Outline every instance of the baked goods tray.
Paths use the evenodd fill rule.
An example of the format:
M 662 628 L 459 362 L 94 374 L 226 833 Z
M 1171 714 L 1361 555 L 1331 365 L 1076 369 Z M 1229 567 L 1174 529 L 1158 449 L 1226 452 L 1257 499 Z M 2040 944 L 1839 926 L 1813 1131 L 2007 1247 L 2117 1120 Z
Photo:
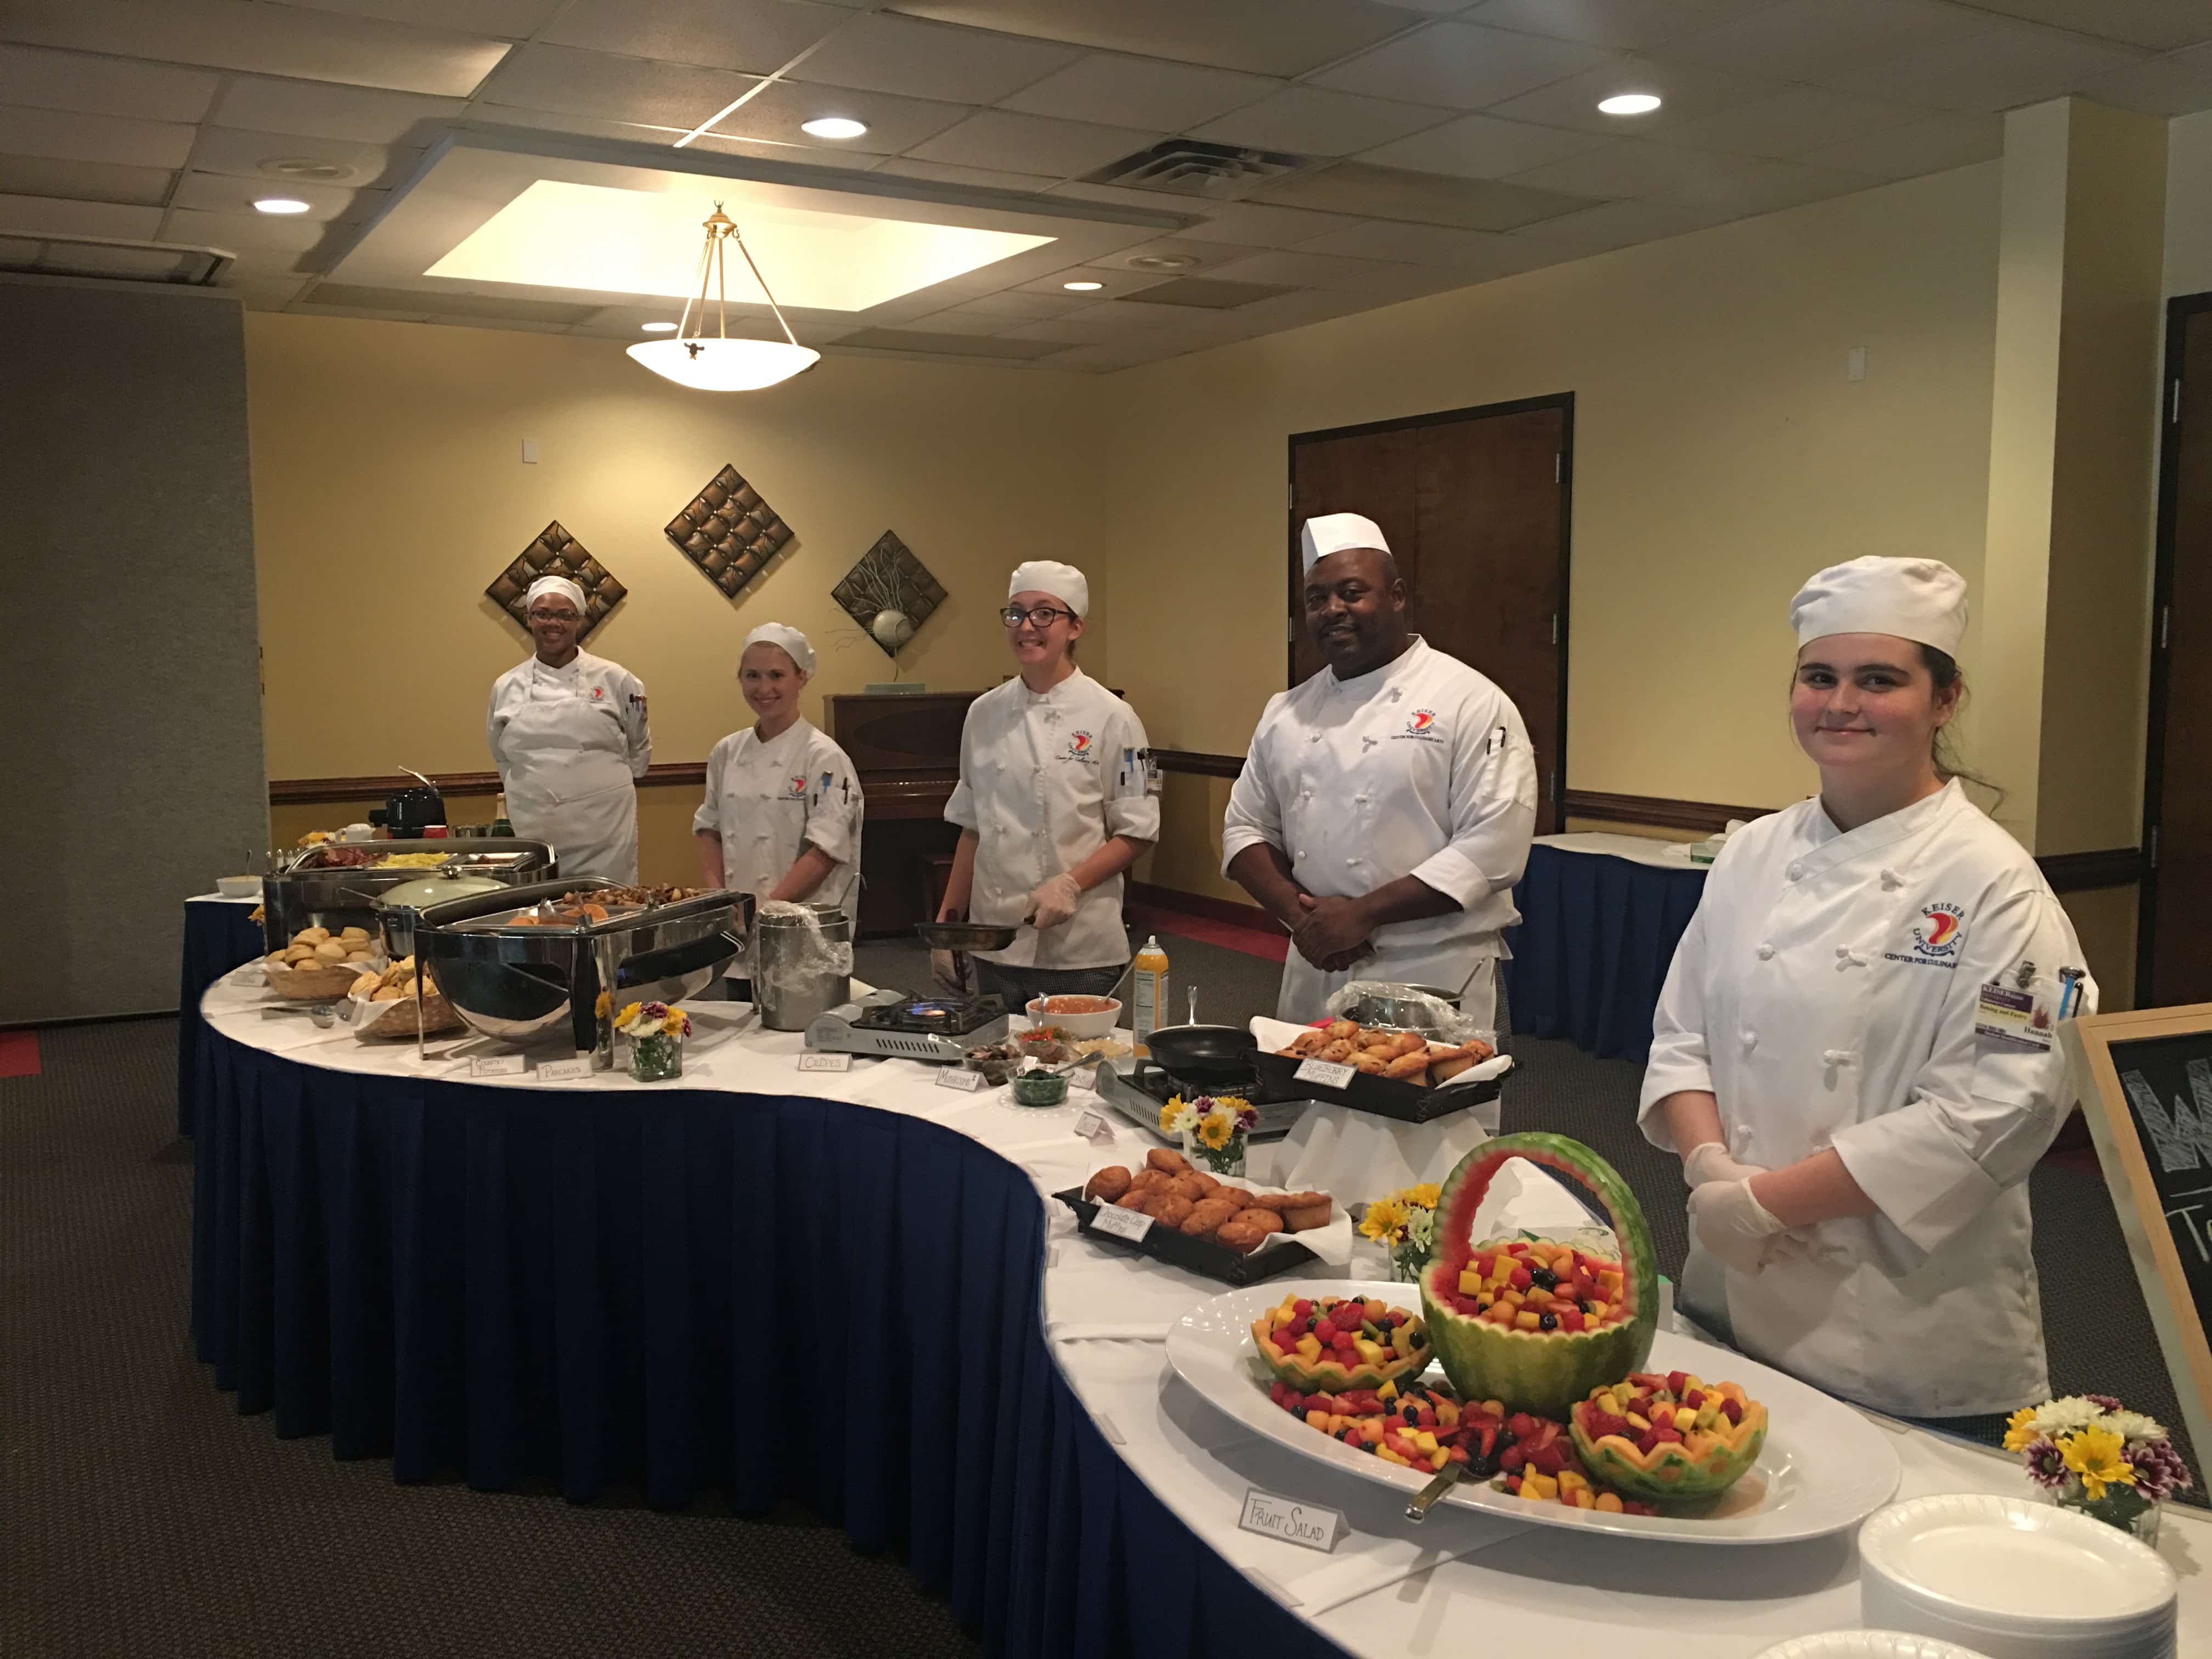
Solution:
M 1303 1058 L 1261 1051 L 1252 1057 L 1257 1075 L 1274 1099 L 1303 1097 L 1411 1123 L 1425 1123 L 1499 1097 L 1499 1079 L 1433 1087 L 1358 1072 L 1340 1088 L 1298 1074 Z
M 1190 1237 L 1175 1229 L 1153 1224 L 1134 1241 L 1093 1226 L 1102 1206 L 1085 1197 L 1079 1186 L 1052 1194 L 1076 1214 L 1080 1231 L 1085 1236 L 1237 1287 L 1244 1287 L 1318 1262 L 1314 1252 L 1294 1242 L 1274 1243 L 1248 1255 L 1209 1240 Z

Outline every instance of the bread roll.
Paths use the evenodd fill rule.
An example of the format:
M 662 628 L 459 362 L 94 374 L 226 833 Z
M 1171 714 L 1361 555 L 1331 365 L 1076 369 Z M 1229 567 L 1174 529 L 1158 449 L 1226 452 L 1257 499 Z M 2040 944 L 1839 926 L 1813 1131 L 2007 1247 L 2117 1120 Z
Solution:
M 1146 1160 L 1148 1167 L 1170 1176 L 1178 1175 L 1187 1171 L 1192 1167 L 1181 1152 L 1167 1148 L 1155 1148 L 1147 1152 Z
M 344 944 L 336 940 L 327 940 L 317 945 L 313 954 L 320 961 L 331 963 L 343 962 L 348 953 Z
M 309 927 L 295 934 L 292 942 L 295 944 L 319 945 L 329 939 L 331 936 L 328 929 L 319 927 Z
M 1083 1194 L 1086 1199 L 1111 1205 L 1128 1191 L 1132 1178 L 1128 1169 L 1120 1166 L 1108 1166 L 1095 1172 L 1085 1184 Z
M 1328 1224 L 1334 1214 L 1333 1200 L 1324 1196 L 1318 1204 L 1280 1211 L 1285 1231 L 1295 1233 L 1318 1228 Z

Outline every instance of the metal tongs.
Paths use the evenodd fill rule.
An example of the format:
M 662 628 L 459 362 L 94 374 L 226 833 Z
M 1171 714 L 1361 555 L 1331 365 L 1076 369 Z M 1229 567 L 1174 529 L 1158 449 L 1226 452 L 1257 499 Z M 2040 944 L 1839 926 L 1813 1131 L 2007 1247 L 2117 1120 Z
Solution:
M 1405 1516 L 1409 1522 L 1419 1523 L 1425 1520 L 1430 1510 L 1460 1480 L 1462 1474 L 1468 1466 L 1458 1462 L 1447 1462 L 1443 1468 L 1437 1472 L 1426 1486 L 1406 1505 Z

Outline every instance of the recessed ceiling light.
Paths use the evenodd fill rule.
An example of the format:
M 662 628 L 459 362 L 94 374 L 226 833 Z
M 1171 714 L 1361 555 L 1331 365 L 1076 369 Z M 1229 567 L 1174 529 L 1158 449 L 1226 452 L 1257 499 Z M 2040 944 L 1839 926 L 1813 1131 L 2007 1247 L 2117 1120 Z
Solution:
M 677 331 L 679 324 L 668 321 L 652 321 L 641 325 L 641 331 L 648 333 L 666 333 Z
M 276 176 L 324 182 L 341 181 L 352 176 L 354 169 L 340 163 L 316 159 L 278 157 L 264 160 L 258 165 L 261 171 Z
M 865 123 L 847 117 L 833 116 L 818 118 L 801 123 L 801 131 L 808 135 L 824 139 L 842 140 L 855 138 L 864 135 L 868 130 Z
M 1101 281 L 1072 281 L 1063 283 L 1064 289 L 1073 292 L 1089 292 L 1101 290 L 1104 285 Z
M 1195 256 L 1182 254 L 1165 255 L 1139 255 L 1130 257 L 1126 262 L 1131 268 L 1147 270 L 1177 270 L 1189 269 L 1200 263 Z
M 256 198 L 252 204 L 259 212 L 274 215 L 295 215 L 309 212 L 309 203 L 296 198 L 276 197 Z
M 1649 112 L 1660 107 L 1662 100 L 1658 95 L 1648 93 L 1626 93 L 1607 97 L 1599 101 L 1596 106 L 1601 112 L 1616 116 L 1632 116 Z

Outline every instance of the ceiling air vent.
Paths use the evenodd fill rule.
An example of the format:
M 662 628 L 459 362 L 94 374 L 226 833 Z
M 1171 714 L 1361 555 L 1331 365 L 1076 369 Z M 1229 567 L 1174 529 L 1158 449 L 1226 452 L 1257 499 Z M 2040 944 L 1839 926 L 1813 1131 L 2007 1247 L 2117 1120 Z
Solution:
M 1223 199 L 1238 197 L 1264 183 L 1302 170 L 1310 164 L 1308 158 L 1294 155 L 1242 148 L 1181 137 L 1171 138 L 1115 161 L 1084 177 L 1083 182 Z
M 29 232 L 0 232 L 0 271 L 205 286 L 212 286 L 234 261 L 231 253 L 210 247 Z

